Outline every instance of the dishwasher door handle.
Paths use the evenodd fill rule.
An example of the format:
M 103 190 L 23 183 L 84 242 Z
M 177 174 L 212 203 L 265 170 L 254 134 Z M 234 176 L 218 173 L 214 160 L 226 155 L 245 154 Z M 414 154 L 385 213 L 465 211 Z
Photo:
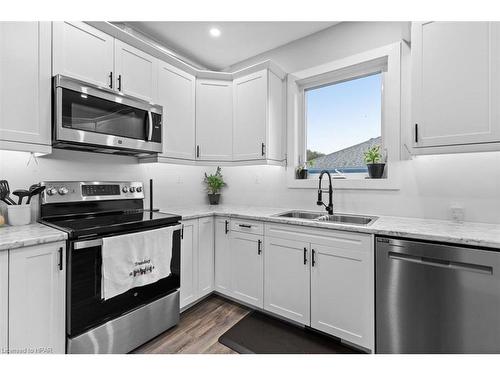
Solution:
M 424 265 L 444 268 L 467 271 L 475 272 L 485 274 L 493 274 L 493 267 L 489 266 L 446 260 L 434 258 L 417 256 L 413 255 L 399 253 L 393 252 L 389 252 L 388 255 L 390 259 L 420 264 Z

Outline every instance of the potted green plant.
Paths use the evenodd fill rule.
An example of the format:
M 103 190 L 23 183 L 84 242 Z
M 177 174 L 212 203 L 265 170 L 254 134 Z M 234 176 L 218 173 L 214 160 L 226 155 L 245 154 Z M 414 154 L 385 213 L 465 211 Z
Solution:
M 220 196 L 220 191 L 226 184 L 223 179 L 220 166 L 218 166 L 215 173 L 208 175 L 205 172 L 204 182 L 206 183 L 207 187 L 208 196 L 210 205 L 215 205 L 219 204 Z
M 364 159 L 368 169 L 368 173 L 370 178 L 378 179 L 382 178 L 384 171 L 385 167 L 385 163 L 381 161 L 383 161 L 383 156 L 381 150 L 381 145 L 377 145 L 369 148 L 364 154 Z
M 296 179 L 307 179 L 308 177 L 308 167 L 311 168 L 312 168 L 314 164 L 314 160 L 310 160 L 305 163 L 302 164 L 297 167 L 296 167 L 295 171 L 296 175 Z

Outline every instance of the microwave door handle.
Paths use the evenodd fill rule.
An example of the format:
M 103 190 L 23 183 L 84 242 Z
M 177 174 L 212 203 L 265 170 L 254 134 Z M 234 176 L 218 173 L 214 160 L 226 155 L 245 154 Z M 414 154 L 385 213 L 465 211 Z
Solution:
M 147 141 L 151 141 L 152 140 L 153 128 L 152 112 L 150 111 L 148 111 L 148 128 L 147 126 L 148 132 Z

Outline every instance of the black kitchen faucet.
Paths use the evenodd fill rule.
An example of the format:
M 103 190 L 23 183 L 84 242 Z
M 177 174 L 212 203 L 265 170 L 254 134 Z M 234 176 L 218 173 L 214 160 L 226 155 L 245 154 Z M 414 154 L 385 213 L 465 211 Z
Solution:
M 319 206 L 323 205 L 327 211 L 329 215 L 333 215 L 333 194 L 332 181 L 331 176 L 329 172 L 325 170 L 322 170 L 319 177 L 319 183 L 318 194 L 317 205 Z M 323 203 L 322 198 L 322 178 L 324 174 L 327 174 L 329 179 L 329 188 L 328 192 L 329 196 L 329 203 L 327 207 L 327 205 Z

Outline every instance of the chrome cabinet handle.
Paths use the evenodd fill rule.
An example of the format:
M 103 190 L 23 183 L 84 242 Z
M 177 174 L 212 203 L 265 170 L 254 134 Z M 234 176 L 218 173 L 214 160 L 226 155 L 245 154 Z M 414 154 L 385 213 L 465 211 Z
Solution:
M 308 248 L 304 247 L 303 258 L 303 264 L 306 265 L 307 263 L 307 249 Z
M 228 220 L 225 220 L 225 234 L 227 234 L 229 230 L 228 226 L 229 222 Z
M 262 252 L 262 247 L 261 249 L 262 241 L 260 240 L 258 240 L 258 254 L 259 256 Z
M 109 74 L 110 83 L 109 84 L 109 88 L 112 89 L 113 87 L 113 74 L 112 70 Z
M 251 228 L 253 226 L 246 224 L 239 224 L 239 227 L 247 228 Z
M 122 89 L 122 78 L 121 74 L 119 75 L 118 76 L 118 91 L 121 91 Z
M 263 142 L 261 145 L 261 156 L 265 156 L 265 145 Z
M 314 267 L 316 263 L 315 256 L 315 251 L 316 250 L 312 249 L 312 258 L 311 263 L 312 267 Z

